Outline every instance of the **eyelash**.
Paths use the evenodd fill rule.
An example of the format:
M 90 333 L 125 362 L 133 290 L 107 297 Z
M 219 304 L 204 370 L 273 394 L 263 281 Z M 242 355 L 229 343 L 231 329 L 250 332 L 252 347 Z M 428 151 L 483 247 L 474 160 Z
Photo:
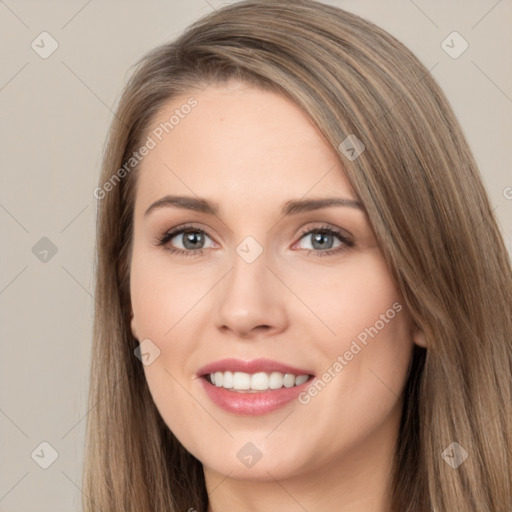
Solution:
M 315 257 L 320 257 L 338 254 L 347 250 L 355 245 L 353 240 L 338 230 L 326 225 L 316 227 L 302 230 L 299 239 L 302 239 L 305 235 L 309 235 L 313 233 L 319 233 L 336 236 L 342 243 L 337 249 L 323 250 L 306 249 L 309 256 L 312 252 Z M 187 231 L 203 233 L 212 238 L 208 232 L 193 225 L 185 225 L 170 231 L 166 232 L 161 236 L 156 239 L 158 246 L 165 246 L 172 238 Z M 174 254 L 187 257 L 201 256 L 206 249 L 185 250 L 168 247 L 164 249 Z

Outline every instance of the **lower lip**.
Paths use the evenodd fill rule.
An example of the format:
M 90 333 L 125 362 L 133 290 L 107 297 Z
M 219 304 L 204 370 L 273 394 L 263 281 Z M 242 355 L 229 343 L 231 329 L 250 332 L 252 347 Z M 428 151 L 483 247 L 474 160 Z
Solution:
M 306 388 L 310 385 L 312 378 L 300 385 L 289 388 L 283 387 L 279 389 L 275 390 L 255 392 L 238 392 L 230 390 L 210 384 L 205 378 L 199 378 L 208 397 L 219 407 L 229 412 L 250 416 L 260 415 L 272 412 L 284 406 L 292 401 Z

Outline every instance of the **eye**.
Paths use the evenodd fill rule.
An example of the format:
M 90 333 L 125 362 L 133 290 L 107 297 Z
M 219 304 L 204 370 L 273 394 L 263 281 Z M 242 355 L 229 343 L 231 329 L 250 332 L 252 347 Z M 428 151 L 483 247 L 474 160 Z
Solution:
M 206 231 L 193 225 L 185 225 L 166 232 L 155 240 L 158 246 L 164 246 L 165 249 L 174 254 L 188 256 L 199 256 L 203 254 L 204 249 L 213 247 L 215 245 L 205 246 L 207 240 L 213 241 Z M 302 230 L 300 234 L 300 240 L 309 240 L 309 244 L 304 247 L 298 247 L 307 251 L 308 255 L 319 256 L 324 256 L 337 254 L 347 250 L 355 245 L 351 236 L 339 230 L 326 225 L 322 225 L 308 230 Z
M 206 239 L 211 239 L 205 231 L 192 225 L 185 225 L 164 233 L 162 237 L 157 238 L 157 245 L 162 246 L 166 246 L 165 248 L 172 253 L 188 256 L 200 255 L 206 247 L 204 246 Z
M 321 256 L 337 254 L 354 246 L 355 244 L 351 237 L 345 234 L 340 230 L 327 226 L 321 226 L 306 230 L 301 231 L 301 239 L 308 240 L 309 238 L 309 247 L 302 247 L 305 249 L 311 254 L 315 256 Z M 338 243 L 336 244 L 336 238 Z

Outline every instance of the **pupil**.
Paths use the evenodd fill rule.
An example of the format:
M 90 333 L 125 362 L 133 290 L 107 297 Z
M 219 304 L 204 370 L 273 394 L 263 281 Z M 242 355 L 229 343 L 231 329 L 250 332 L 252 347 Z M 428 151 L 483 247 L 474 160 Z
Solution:
M 323 248 L 327 248 L 326 247 L 326 245 L 330 246 L 328 248 L 330 248 L 332 244 L 326 244 L 324 242 L 322 246 L 322 240 L 326 241 L 325 240 L 326 237 L 330 237 L 333 235 L 322 233 L 317 233 L 317 234 L 313 236 L 313 247 L 322 249 Z M 315 246 L 316 242 L 317 243 L 321 244 L 317 247 Z
M 197 232 L 187 232 L 186 234 L 185 232 L 184 243 L 185 248 L 194 249 L 197 247 L 194 244 L 200 243 L 202 240 L 202 234 L 198 234 Z

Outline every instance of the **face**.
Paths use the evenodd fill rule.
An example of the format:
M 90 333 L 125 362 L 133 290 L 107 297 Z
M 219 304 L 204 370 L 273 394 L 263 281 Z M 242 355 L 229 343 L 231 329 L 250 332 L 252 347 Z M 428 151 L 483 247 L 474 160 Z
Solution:
M 168 427 L 188 450 L 203 463 L 205 474 L 229 474 L 233 478 L 258 480 L 306 475 L 330 466 L 351 472 L 366 461 L 379 457 L 395 441 L 400 415 L 400 395 L 405 382 L 414 338 L 411 319 L 392 280 L 366 216 L 344 174 L 341 159 L 298 107 L 280 95 L 232 81 L 173 99 L 161 111 L 148 132 L 157 144 L 144 158 L 139 169 L 134 214 L 134 235 L 131 269 L 132 332 L 148 354 L 144 371 L 154 402 Z M 159 139 L 154 134 L 179 109 L 179 122 Z M 184 108 L 192 95 L 197 103 L 193 108 Z

